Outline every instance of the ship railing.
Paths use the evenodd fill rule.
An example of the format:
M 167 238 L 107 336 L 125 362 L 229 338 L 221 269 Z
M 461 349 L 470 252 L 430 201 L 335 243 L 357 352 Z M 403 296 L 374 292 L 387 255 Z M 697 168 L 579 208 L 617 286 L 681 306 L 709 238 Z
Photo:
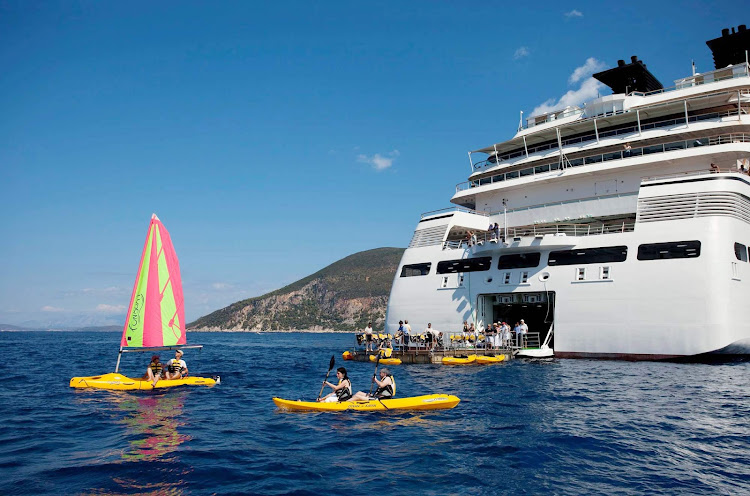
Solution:
M 566 160 L 564 168 L 575 167 L 598 163 L 678 150 L 698 147 L 750 142 L 750 133 L 732 133 L 721 135 L 698 137 L 687 140 L 683 140 L 612 152 L 592 155 Z M 456 193 L 488 184 L 507 181 L 540 174 L 548 175 L 556 171 L 561 171 L 563 167 L 558 163 L 551 163 L 499 174 L 461 183 L 456 186 Z
M 743 170 L 742 166 L 736 167 L 717 167 L 712 170 L 707 170 L 703 169 L 699 170 L 686 171 L 678 173 L 671 173 L 671 174 L 642 177 L 641 180 L 642 183 L 653 181 L 658 181 L 670 179 L 674 179 L 697 176 L 711 175 L 717 173 L 744 175 L 748 175 L 750 172 L 746 166 Z
M 646 92 L 634 91 L 627 93 L 627 96 L 649 96 L 684 89 L 691 87 L 705 85 L 742 77 L 750 76 L 750 65 L 745 62 L 738 64 L 677 80 L 674 86 Z M 528 118 L 526 124 L 522 125 L 520 129 L 526 129 L 566 117 L 573 115 L 585 113 L 585 109 L 575 107 L 571 109 L 559 110 Z M 621 113 L 626 113 L 623 111 L 615 111 L 607 115 L 615 115 Z M 604 115 L 600 115 L 596 117 L 601 117 Z
M 446 208 L 430 211 L 421 214 L 420 220 L 441 214 L 457 212 L 461 212 L 483 216 L 488 216 L 487 212 L 478 211 L 462 207 L 446 207 Z
M 543 237 L 547 235 L 560 236 L 572 236 L 577 237 L 619 233 L 632 232 L 635 228 L 635 222 L 623 221 L 615 223 L 593 223 L 589 224 L 573 223 L 561 223 L 548 225 L 509 227 L 505 233 L 501 227 L 497 234 L 491 231 L 475 233 L 475 240 L 451 239 L 444 241 L 442 249 L 468 249 L 475 245 L 480 246 L 491 246 L 495 244 L 508 243 L 526 237 Z
M 746 77 L 750 76 L 750 65 L 744 61 L 743 63 L 737 64 L 705 73 L 699 74 L 678 80 L 674 86 L 646 92 L 634 91 L 627 94 L 630 96 L 647 96 L 669 92 L 683 89 L 691 87 L 704 85 L 733 79 L 741 77 Z
M 688 116 L 687 122 L 692 123 L 710 120 L 720 120 L 739 116 L 737 109 L 732 109 L 724 112 L 710 112 Z M 475 171 L 496 166 L 500 162 L 527 155 L 524 149 L 499 156 L 497 160 L 493 157 L 473 164 Z M 654 122 L 641 124 L 641 132 L 652 129 L 656 129 L 681 125 L 685 125 L 686 121 L 685 117 L 680 117 Z M 598 133 L 599 140 L 607 137 L 639 134 L 637 123 L 635 125 Z M 561 140 L 563 146 L 597 141 L 596 132 L 587 135 Z M 558 149 L 558 144 L 555 142 L 527 149 L 529 155 L 542 151 Z M 750 95 L 750 91 L 742 90 L 743 95 Z

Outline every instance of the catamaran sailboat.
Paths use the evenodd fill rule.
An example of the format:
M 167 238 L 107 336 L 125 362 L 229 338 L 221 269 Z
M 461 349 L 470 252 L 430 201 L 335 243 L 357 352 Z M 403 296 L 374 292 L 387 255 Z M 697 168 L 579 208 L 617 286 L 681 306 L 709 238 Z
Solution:
M 678 79 L 666 89 L 637 57 L 593 76 L 614 92 L 577 106 L 529 117 L 512 138 L 469 152 L 471 172 L 466 182 L 458 184 L 451 201 L 456 207 L 423 213 L 398 268 L 387 307 L 386 332 L 396 333 L 399 320 L 407 319 L 417 328 L 428 323 L 442 332 L 459 332 L 463 321 L 474 322 L 479 329 L 498 321 L 512 324 L 524 318 L 539 347 L 544 340 L 557 357 L 588 357 L 645 360 L 673 359 L 714 354 L 750 354 L 750 175 L 750 63 L 750 33 L 744 25 L 707 42 L 714 55 L 715 70 Z
M 75 377 L 70 380 L 70 387 L 127 390 L 163 388 L 185 385 L 196 385 L 211 386 L 217 383 L 217 378 L 189 377 L 173 380 L 159 380 L 154 386 L 150 380 L 126 377 L 118 372 L 123 353 L 171 350 L 193 348 L 201 348 L 201 345 L 187 345 L 186 337 L 183 294 L 178 260 L 168 232 L 157 216 L 153 213 L 141 259 L 121 340 L 115 372 L 91 377 Z

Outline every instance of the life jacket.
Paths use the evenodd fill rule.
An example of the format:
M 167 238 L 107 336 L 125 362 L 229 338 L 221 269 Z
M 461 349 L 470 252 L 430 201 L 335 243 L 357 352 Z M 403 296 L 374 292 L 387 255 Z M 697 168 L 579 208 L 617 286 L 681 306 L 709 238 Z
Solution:
M 379 398 L 391 398 L 395 396 L 396 391 L 396 387 L 395 380 L 392 374 L 386 377 L 390 377 L 392 383 L 382 387 L 378 387 L 375 392 L 375 396 Z
M 380 353 L 381 358 L 390 358 L 392 355 L 392 348 L 386 348 L 379 350 L 379 355 Z
M 181 372 L 182 370 L 182 366 L 179 360 L 173 359 L 171 359 L 168 366 L 168 371 L 171 373 L 177 372 Z
M 348 382 L 348 386 L 342 388 L 335 391 L 335 393 L 339 401 L 341 402 L 349 400 L 353 395 L 351 389 L 351 382 L 349 379 L 343 379 L 337 384 L 341 384 L 345 380 Z
M 161 374 L 163 367 L 162 363 L 160 362 L 154 362 L 152 361 L 149 365 L 149 367 L 152 371 L 155 376 Z

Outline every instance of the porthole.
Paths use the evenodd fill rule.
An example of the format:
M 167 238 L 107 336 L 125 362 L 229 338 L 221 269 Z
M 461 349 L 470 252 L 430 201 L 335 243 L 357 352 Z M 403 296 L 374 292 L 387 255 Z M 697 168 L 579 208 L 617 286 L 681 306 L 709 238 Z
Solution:
M 539 275 L 539 280 L 543 282 L 548 280 L 550 276 L 551 275 L 547 272 L 544 272 Z

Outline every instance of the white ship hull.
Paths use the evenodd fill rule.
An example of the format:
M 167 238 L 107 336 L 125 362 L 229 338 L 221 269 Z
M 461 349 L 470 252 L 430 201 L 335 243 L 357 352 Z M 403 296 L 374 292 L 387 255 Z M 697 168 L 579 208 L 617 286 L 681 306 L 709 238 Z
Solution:
M 491 159 L 476 165 L 468 183 L 459 184 L 451 201 L 461 207 L 423 215 L 395 276 L 387 311 L 386 332 L 395 333 L 401 320 L 408 320 L 414 333 L 428 326 L 448 334 L 461 332 L 464 321 L 480 326 L 501 320 L 513 324 L 523 318 L 541 342 L 554 324 L 553 350 L 556 357 L 652 360 L 698 357 L 710 354 L 750 355 L 750 177 L 741 167 L 750 161 L 750 68 L 745 64 L 726 69 L 730 75 L 720 81 L 716 70 L 714 86 L 683 86 L 651 96 L 623 95 L 602 98 L 572 117 L 563 115 L 520 132 L 511 140 L 472 153 L 487 153 Z M 682 120 L 641 122 L 644 115 L 678 115 L 684 111 Z M 596 123 L 602 106 L 607 117 Z M 472 231 L 479 243 L 470 245 Z M 596 258 L 597 249 L 610 252 Z M 497 222 L 499 231 L 487 228 Z

